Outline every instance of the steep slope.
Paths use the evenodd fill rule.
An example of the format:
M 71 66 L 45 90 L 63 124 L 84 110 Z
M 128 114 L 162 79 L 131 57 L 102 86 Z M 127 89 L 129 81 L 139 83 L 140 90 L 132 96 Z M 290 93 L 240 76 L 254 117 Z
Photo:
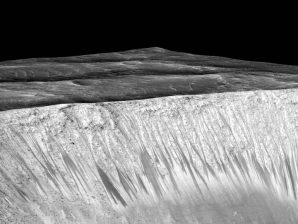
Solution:
M 298 106 L 298 89 L 252 91 L 164 97 L 151 99 L 90 104 L 65 104 L 0 112 L 0 222 L 5 223 L 247 223 L 297 223 L 297 154 Z
M 298 179 L 298 153 L 297 148 L 298 112 L 298 67 L 260 62 L 250 62 L 220 57 L 195 55 L 171 51 L 159 48 L 149 48 L 121 52 L 54 58 L 42 58 L 0 62 L 0 223 L 168 223 L 298 223 L 297 203 Z

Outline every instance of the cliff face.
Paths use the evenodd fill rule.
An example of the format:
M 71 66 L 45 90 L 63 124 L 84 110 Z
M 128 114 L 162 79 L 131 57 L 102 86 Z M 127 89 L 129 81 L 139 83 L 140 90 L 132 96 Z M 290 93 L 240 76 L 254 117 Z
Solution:
M 68 103 L 88 103 L 112 101 L 142 99 L 175 95 L 200 94 L 254 90 L 265 90 L 297 88 L 298 78 L 297 79 L 298 68 L 294 66 L 281 65 L 258 62 L 250 62 L 220 57 L 195 55 L 170 51 L 158 48 L 150 48 L 114 53 L 110 53 L 58 58 L 27 59 L 14 61 L 0 62 L 0 111 L 5 110 Z
M 271 220 L 282 223 L 294 223 L 298 220 L 295 212 L 296 186 L 296 154 L 292 150 L 297 147 L 298 107 L 298 92 L 295 88 L 286 90 L 258 91 L 163 97 L 153 99 L 85 104 L 65 104 L 0 112 L 0 222 L 47 223 L 191 223 L 198 221 L 205 223 L 227 223 L 232 220 L 246 223 L 250 221 Z M 281 213 L 272 212 L 272 205 Z M 295 167 L 293 173 L 288 167 Z

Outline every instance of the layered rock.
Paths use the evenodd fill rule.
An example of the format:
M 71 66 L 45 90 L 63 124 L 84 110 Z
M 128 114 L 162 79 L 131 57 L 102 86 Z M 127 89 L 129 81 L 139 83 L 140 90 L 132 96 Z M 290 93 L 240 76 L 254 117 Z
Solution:
M 297 88 L 297 80 L 298 67 L 257 62 L 250 62 L 219 57 L 195 55 L 170 51 L 158 48 L 150 48 L 121 52 L 59 58 L 51 58 L 29 59 L 10 61 L 0 63 L 0 110 L 41 106 L 65 103 L 85 103 L 141 99 L 165 96 L 192 94 L 204 94 L 220 92 L 226 92 L 265 89 L 263 90 Z

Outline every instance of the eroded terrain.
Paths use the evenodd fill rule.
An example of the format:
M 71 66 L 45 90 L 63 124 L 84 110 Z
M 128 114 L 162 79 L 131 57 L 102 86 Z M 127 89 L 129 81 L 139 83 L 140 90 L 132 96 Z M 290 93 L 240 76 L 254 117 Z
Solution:
M 98 103 L 94 104 L 67 104 L 0 112 L 0 192 L 1 196 L 0 219 L 3 223 L 211 223 L 261 223 L 265 221 L 273 223 L 297 223 L 296 203 L 297 191 L 297 152 L 293 149 L 297 147 L 298 107 L 298 90 L 254 91 L 166 97 L 142 100 Z
M 56 58 L 42 58 L 0 62 L 0 223 L 97 223 L 133 224 L 148 223 L 200 223 L 205 224 L 228 223 L 298 223 L 297 203 L 298 171 L 297 133 L 298 129 L 298 67 L 260 62 L 250 62 L 220 57 L 195 55 L 171 51 L 159 48 L 149 48 L 121 52 Z

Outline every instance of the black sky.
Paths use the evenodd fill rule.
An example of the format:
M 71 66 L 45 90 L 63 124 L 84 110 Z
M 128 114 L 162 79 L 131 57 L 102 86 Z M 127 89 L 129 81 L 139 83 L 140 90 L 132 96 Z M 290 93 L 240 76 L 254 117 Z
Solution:
M 156 15 L 155 11 L 145 14 L 141 11 L 136 15 L 131 16 L 127 19 L 125 13 L 117 16 L 112 14 L 101 16 L 100 12 L 94 14 L 88 12 L 83 14 L 76 13 L 76 17 L 63 14 L 63 18 L 55 13 L 51 13 L 49 17 L 43 17 L 43 11 L 28 20 L 26 12 L 15 21 L 11 20 L 2 23 L 0 38 L 0 61 L 36 57 L 51 57 L 66 56 L 108 52 L 150 47 L 160 47 L 172 50 L 204 55 L 222 56 L 246 60 L 276 62 L 277 63 L 298 65 L 298 37 L 295 26 L 276 18 L 268 17 L 262 13 L 265 19 L 255 18 L 255 13 L 250 13 L 248 19 L 243 19 L 240 12 L 235 15 L 224 13 L 214 18 L 215 12 L 211 12 L 199 17 L 199 13 L 187 12 L 172 15 L 162 14 Z

